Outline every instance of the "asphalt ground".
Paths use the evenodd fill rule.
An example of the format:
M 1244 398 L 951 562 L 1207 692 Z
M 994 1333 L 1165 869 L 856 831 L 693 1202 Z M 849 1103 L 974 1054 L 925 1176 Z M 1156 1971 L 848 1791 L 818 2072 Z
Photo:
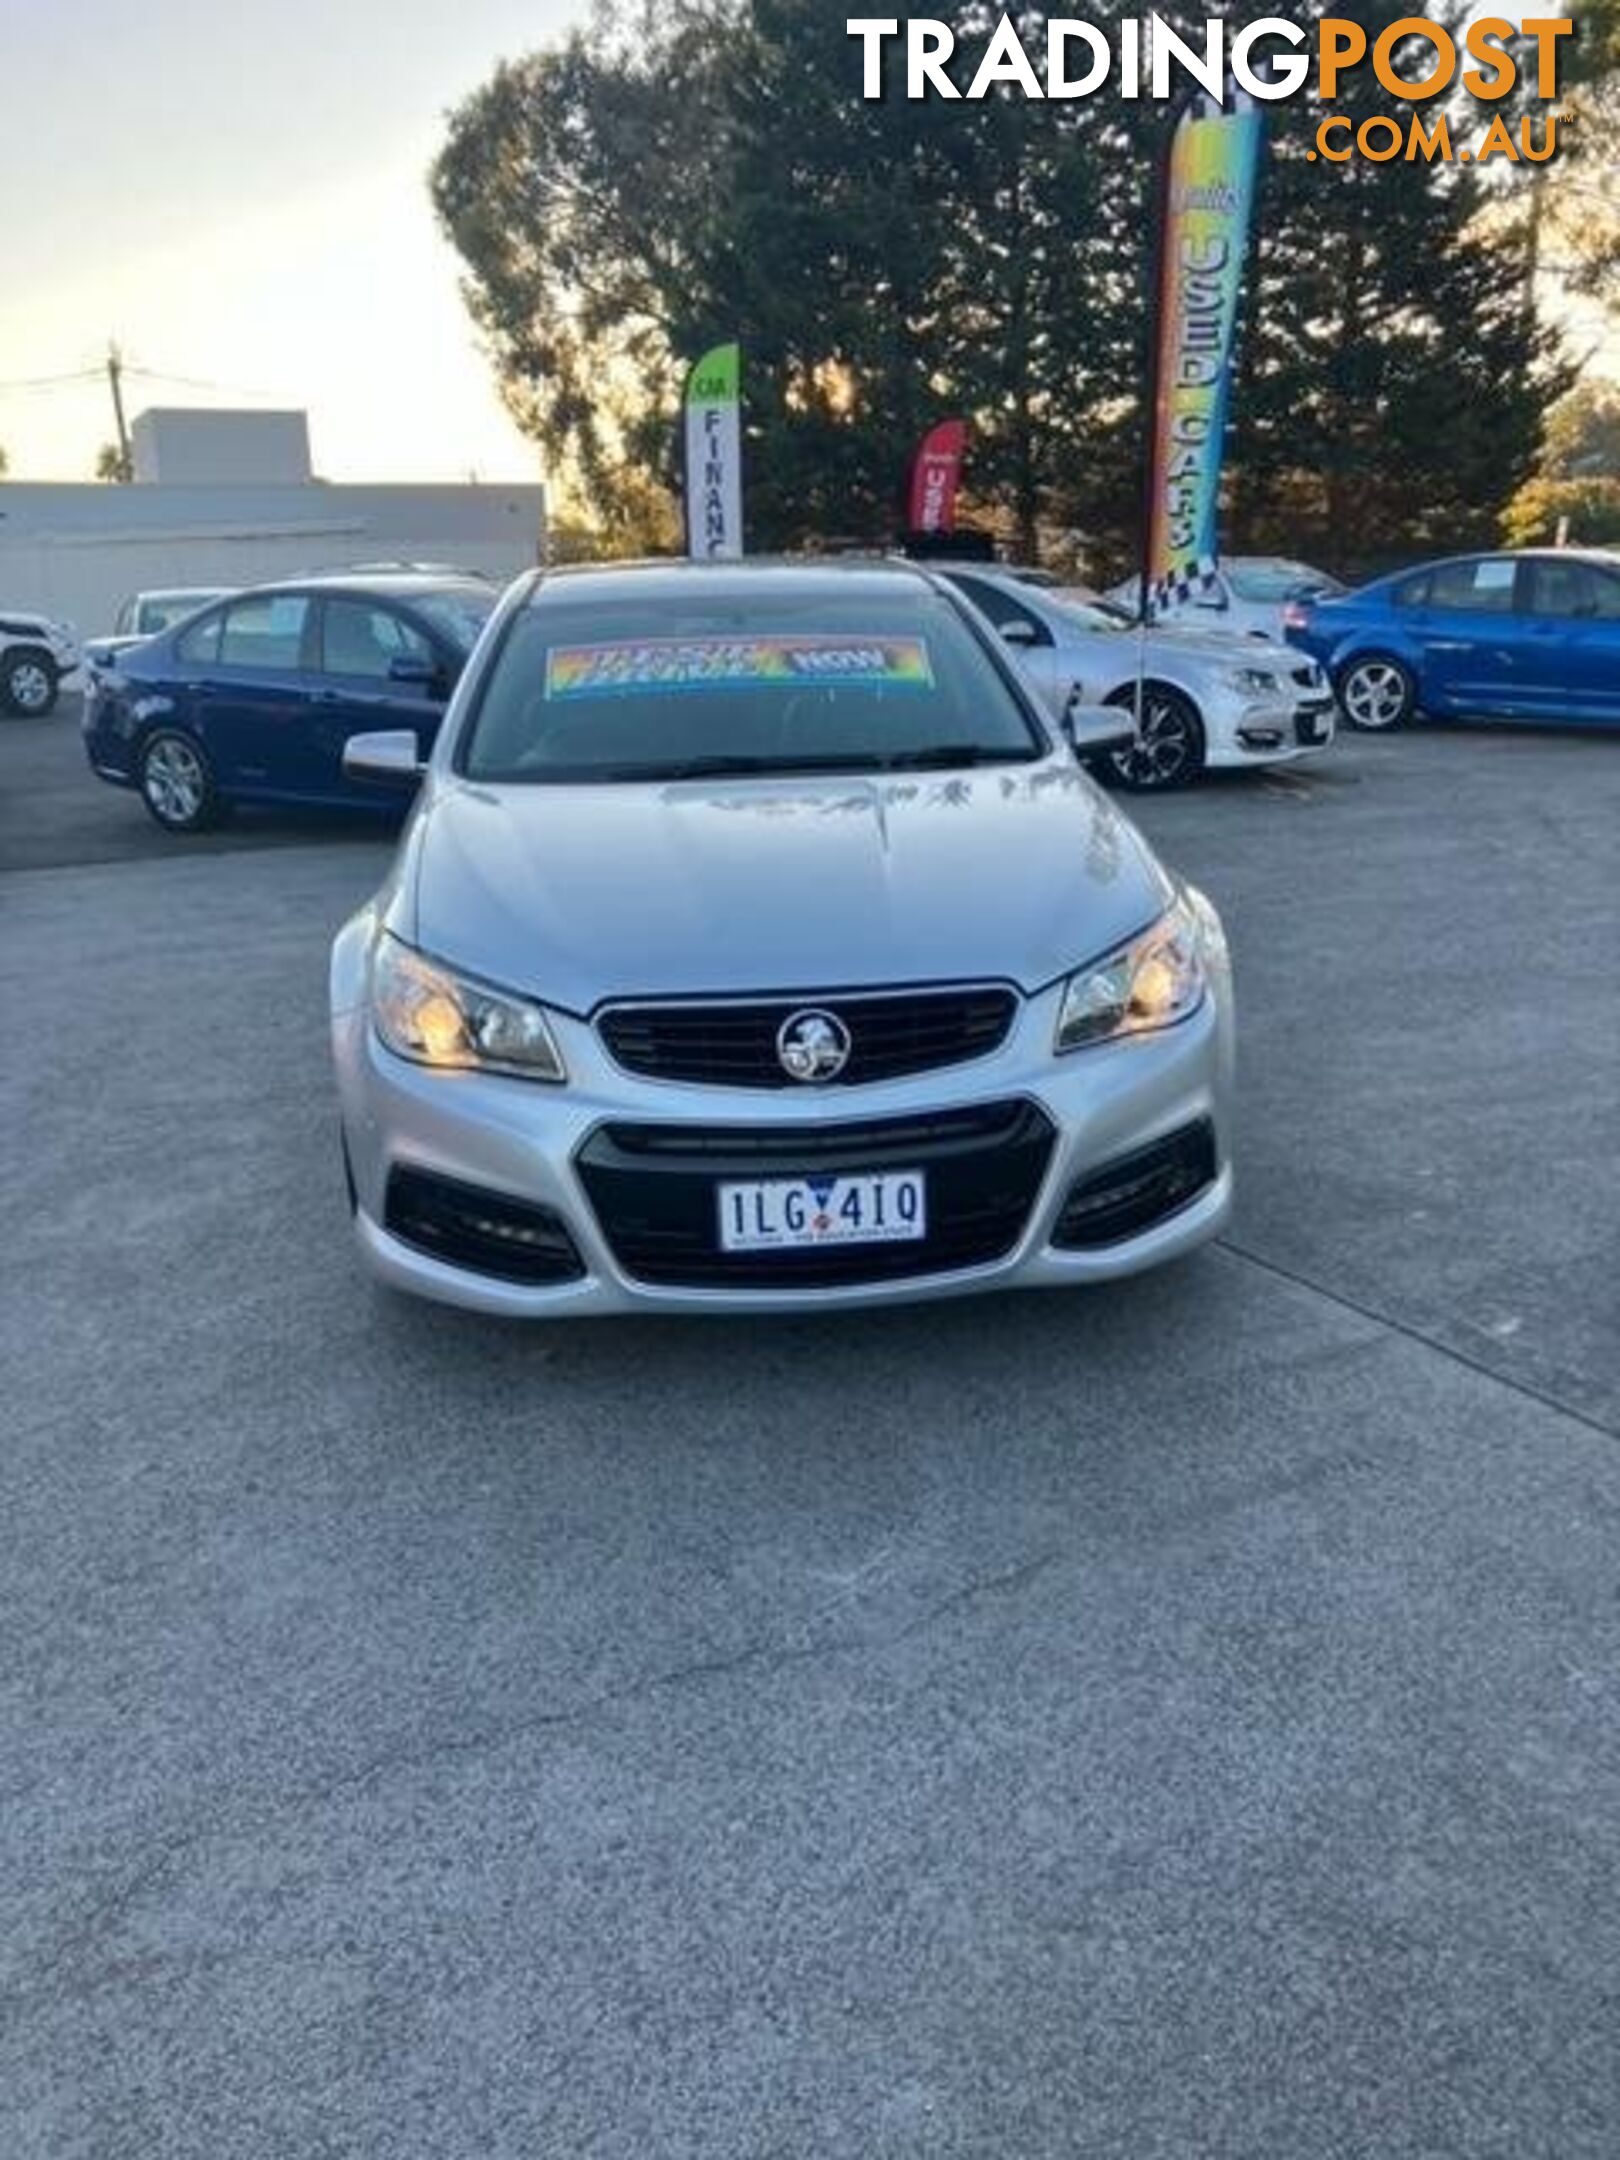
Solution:
M 1306 775 L 1225 782 L 1140 809 L 1150 836 L 1221 905 L 1238 966 L 1242 1078 L 1238 1216 L 1226 1241 L 1171 1270 L 1103 1290 L 811 1320 L 516 1327 L 404 1301 L 368 1284 L 349 1245 L 323 1039 L 325 945 L 387 859 L 366 828 L 258 819 L 185 847 L 83 769 L 71 713 L 0 728 L 0 982 L 4 989 L 0 1510 L 0 2149 L 6 2160 L 917 2155 L 1576 2160 L 1620 2151 L 1620 1173 L 1620 740 L 1459 730 L 1346 741 Z

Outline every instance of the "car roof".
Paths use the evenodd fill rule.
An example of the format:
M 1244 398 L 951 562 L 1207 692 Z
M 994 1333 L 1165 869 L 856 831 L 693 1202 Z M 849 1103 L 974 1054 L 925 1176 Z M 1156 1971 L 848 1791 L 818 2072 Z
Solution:
M 561 566 L 537 576 L 528 596 L 529 606 L 597 601 L 627 597 L 674 601 L 704 596 L 722 599 L 789 594 L 797 597 L 859 594 L 875 598 L 939 590 L 935 579 L 924 566 L 894 557 L 851 556 L 812 559 L 769 557 L 707 561 L 670 558 L 631 563 L 602 563 Z
M 443 593 L 477 594 L 493 603 L 499 598 L 500 588 L 469 573 L 437 574 L 419 572 L 351 573 L 328 571 L 267 581 L 229 593 L 231 598 L 315 592 L 403 599 Z
M 926 565 L 931 570 L 946 577 L 962 576 L 985 577 L 997 582 L 1039 592 L 1054 587 L 1057 581 L 1053 574 L 1028 567 L 1001 562 L 939 560 Z
M 1550 545 L 1506 549 L 1482 547 L 1417 561 L 1388 574 L 1395 577 L 1413 575 L 1453 563 L 1486 560 L 1574 559 L 1614 567 L 1616 560 L 1615 551 L 1595 544 L 1574 544 L 1562 547 Z

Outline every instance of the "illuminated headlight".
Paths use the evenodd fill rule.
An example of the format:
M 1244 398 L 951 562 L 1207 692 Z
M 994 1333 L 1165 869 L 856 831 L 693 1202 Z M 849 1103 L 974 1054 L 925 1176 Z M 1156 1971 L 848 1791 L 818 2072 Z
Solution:
M 1230 673 L 1228 680 L 1232 687 L 1245 694 L 1269 694 L 1275 692 L 1278 686 L 1276 675 L 1267 670 L 1255 668 L 1237 668 Z
M 401 1057 L 442 1070 L 484 1070 L 555 1083 L 566 1080 L 565 1068 L 543 1010 L 533 1002 L 455 973 L 385 933 L 377 943 L 372 964 L 370 1010 L 382 1043 Z
M 1059 1055 L 1091 1045 L 1168 1028 L 1189 1017 L 1203 1001 L 1208 985 L 1207 958 L 1216 951 L 1221 935 L 1217 917 L 1200 895 L 1184 894 L 1149 930 L 1112 956 L 1071 977 L 1065 988 L 1053 1047 Z

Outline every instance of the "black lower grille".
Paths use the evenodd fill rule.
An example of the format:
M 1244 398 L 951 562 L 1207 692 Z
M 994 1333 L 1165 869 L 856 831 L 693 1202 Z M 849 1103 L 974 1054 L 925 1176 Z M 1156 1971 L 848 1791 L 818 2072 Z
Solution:
M 563 1283 L 581 1278 L 586 1270 L 562 1220 L 551 1210 L 413 1168 L 397 1166 L 389 1174 L 385 1210 L 386 1228 L 403 1242 L 446 1263 L 500 1279 L 529 1284 Z
M 1107 1246 L 1144 1231 L 1185 1207 L 1214 1181 L 1218 1170 L 1213 1126 L 1201 1119 L 1158 1142 L 1120 1158 L 1074 1184 L 1066 1201 L 1051 1242 L 1059 1249 L 1081 1250 Z
M 989 1054 L 1005 1040 L 1016 1010 L 1016 994 L 1004 985 L 967 988 L 741 1002 L 701 1002 L 611 1007 L 600 1016 L 600 1032 L 612 1057 L 624 1069 L 656 1079 L 745 1088 L 782 1088 L 800 1085 L 782 1068 L 777 1049 L 778 1032 L 797 1012 L 828 1012 L 842 1022 L 850 1037 L 849 1059 L 834 1085 L 847 1086 L 893 1079 L 959 1064 Z
M 791 1131 L 780 1127 L 704 1128 L 610 1125 L 595 1133 L 577 1157 L 578 1169 L 605 1236 L 627 1275 L 661 1286 L 777 1289 L 847 1286 L 926 1276 L 989 1264 L 1011 1252 L 1022 1233 L 1050 1158 L 1055 1131 L 1037 1105 L 1013 1101 L 907 1119 L 856 1122 Z M 795 1176 L 810 1169 L 837 1174 L 884 1169 L 921 1169 L 927 1180 L 927 1235 L 919 1241 L 762 1253 L 725 1253 L 719 1246 L 717 1187 L 722 1180 Z

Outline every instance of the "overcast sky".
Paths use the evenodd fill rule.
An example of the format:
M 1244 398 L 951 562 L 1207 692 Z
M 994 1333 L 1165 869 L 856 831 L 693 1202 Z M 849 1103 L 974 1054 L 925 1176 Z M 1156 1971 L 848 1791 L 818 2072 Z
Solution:
M 436 231 L 423 180 L 450 108 L 485 78 L 496 59 L 534 48 L 587 11 L 583 0 L 3 0 L 0 0 L 5 122 L 0 131 L 0 437 L 14 478 L 90 478 L 97 449 L 114 433 L 105 379 L 39 390 L 9 386 L 94 366 L 116 335 L 130 364 L 226 387 L 215 393 L 132 375 L 127 386 L 130 417 L 148 403 L 275 403 L 309 408 L 317 469 L 333 479 L 533 478 L 536 457 L 503 414 L 456 288 L 457 260 Z

